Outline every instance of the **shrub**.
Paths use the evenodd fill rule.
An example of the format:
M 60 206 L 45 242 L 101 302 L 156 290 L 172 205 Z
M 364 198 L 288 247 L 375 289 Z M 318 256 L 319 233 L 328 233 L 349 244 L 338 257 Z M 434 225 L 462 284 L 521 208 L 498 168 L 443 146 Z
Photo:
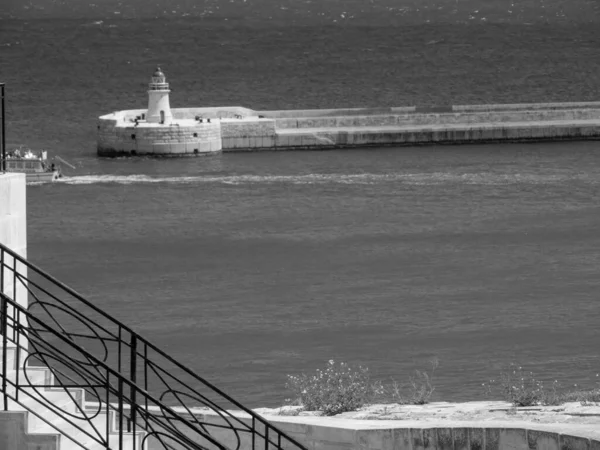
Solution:
M 488 395 L 493 395 L 495 390 L 499 388 L 500 393 L 505 400 L 511 403 L 515 406 L 531 406 L 540 404 L 544 396 L 544 387 L 542 382 L 534 377 L 533 373 L 524 371 L 522 367 L 511 364 L 507 371 L 501 373 L 499 381 L 491 380 L 487 385 L 483 384 L 487 391 Z
M 487 384 L 482 384 L 486 389 L 488 395 L 494 395 L 498 389 L 502 397 L 507 401 L 511 402 L 514 406 L 557 405 L 567 402 L 571 402 L 578 401 L 584 403 L 596 402 L 600 401 L 600 388 L 588 390 L 576 389 L 572 391 L 567 391 L 561 387 L 557 380 L 546 384 L 542 381 L 536 378 L 532 372 L 527 372 L 521 367 L 514 364 L 511 364 L 508 370 L 502 373 L 499 380 L 492 380 Z M 573 386 L 577 388 L 577 384 Z
M 371 383 L 368 369 L 360 366 L 354 368 L 343 362 L 337 363 L 331 359 L 324 370 L 318 369 L 314 375 L 303 374 L 296 376 L 288 375 L 287 379 L 286 388 L 291 391 L 305 409 L 313 411 L 321 411 L 325 415 L 330 416 L 344 412 L 356 410 L 363 406 L 371 399 L 380 392 L 380 385 Z
M 566 402 L 572 402 L 577 401 L 584 405 L 599 403 L 600 401 L 600 373 L 597 373 L 595 378 L 599 379 L 596 383 L 596 387 L 591 389 L 577 389 L 573 391 L 566 392 L 563 396 L 563 400 Z M 573 387 L 577 388 L 577 384 Z
M 427 404 L 435 389 L 432 383 L 435 371 L 438 366 L 438 362 L 437 358 L 430 361 L 431 367 L 431 372 L 430 374 L 425 371 L 415 370 L 414 376 L 410 377 L 409 381 L 410 385 L 410 391 L 409 402 L 416 405 Z
M 600 402 L 600 387 L 595 389 L 587 390 L 578 390 L 567 392 L 562 396 L 562 402 L 580 402 L 584 405 L 598 403 Z
M 430 374 L 424 370 L 415 370 L 413 375 L 409 377 L 409 381 L 407 385 L 399 385 L 395 380 L 390 384 L 383 387 L 384 394 L 386 401 L 401 404 L 407 404 L 422 405 L 428 403 L 435 389 L 433 385 L 433 378 L 435 371 L 439 364 L 437 358 L 430 360 L 431 368 Z

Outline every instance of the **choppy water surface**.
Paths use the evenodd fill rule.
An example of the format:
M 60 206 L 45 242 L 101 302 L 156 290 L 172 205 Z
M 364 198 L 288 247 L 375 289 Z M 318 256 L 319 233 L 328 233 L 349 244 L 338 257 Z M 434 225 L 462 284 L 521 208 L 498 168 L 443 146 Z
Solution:
M 286 374 L 316 369 L 332 358 L 369 366 L 376 378 L 402 381 L 434 355 L 441 361 L 435 382 L 438 400 L 480 399 L 480 384 L 497 376 L 502 366 L 515 361 L 547 378 L 586 385 L 599 370 L 600 310 L 598 299 L 600 256 L 600 166 L 597 143 L 571 143 L 355 150 L 320 152 L 231 154 L 186 160 L 100 159 L 95 156 L 95 117 L 117 109 L 144 107 L 146 80 L 157 62 L 163 65 L 173 89 L 172 105 L 241 105 L 260 109 L 527 101 L 598 100 L 597 26 L 481 26 L 332 27 L 235 26 L 207 21 L 60 21 L 2 22 L 0 53 L 0 72 L 9 85 L 9 145 L 23 144 L 59 155 L 75 165 L 61 182 L 28 188 L 29 257 L 207 378 L 253 407 L 282 403 Z
M 209 378 L 254 405 L 280 403 L 286 374 L 315 368 L 331 358 L 369 365 L 377 377 L 403 379 L 433 356 L 439 357 L 438 396 L 445 399 L 478 398 L 480 383 L 497 375 L 504 363 L 520 362 L 548 377 L 583 383 L 597 371 L 600 310 L 596 299 L 600 253 L 598 193 L 600 180 L 596 143 L 523 146 L 459 147 L 233 155 L 183 161 L 121 161 L 117 173 L 75 176 L 53 185 L 32 187 L 29 192 L 30 257 L 72 285 Z M 160 167 L 155 173 L 139 174 L 139 167 Z

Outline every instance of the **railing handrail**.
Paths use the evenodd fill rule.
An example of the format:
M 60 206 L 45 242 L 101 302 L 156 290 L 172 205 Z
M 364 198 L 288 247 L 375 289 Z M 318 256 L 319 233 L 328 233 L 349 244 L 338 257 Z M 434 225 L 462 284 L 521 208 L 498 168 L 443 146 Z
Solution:
M 44 331 L 50 333 L 72 349 L 84 355 L 89 361 L 94 363 L 98 367 L 102 369 L 122 383 L 126 385 L 135 392 L 141 394 L 149 399 L 163 410 L 179 420 L 184 424 L 191 428 L 196 428 L 186 418 L 172 408 L 161 401 L 126 377 L 121 374 L 99 359 L 84 348 L 79 346 L 67 337 L 57 332 L 32 314 L 21 305 L 0 291 L 0 301 L 6 302 L 28 320 L 45 329 Z M 222 450 L 229 450 L 207 433 L 202 433 L 203 437 L 207 439 Z M 17 322 L 13 326 L 17 328 L 24 327 Z M 4 365 L 2 369 L 3 372 L 8 369 Z M 107 409 L 110 405 L 111 404 L 107 404 Z M 7 321 L 7 318 L 2 319 Z M 82 390 L 85 387 L 81 386 Z M 198 448 L 203 448 L 199 445 Z
M 300 449 L 306 449 L 303 445 L 258 414 L 231 397 L 220 389 L 185 366 L 163 351 L 157 346 L 146 339 L 126 325 L 121 322 L 86 299 L 75 290 L 46 272 L 0 242 L 0 255 L 6 254 L 23 265 L 48 281 L 66 292 L 117 327 L 125 331 L 148 348 L 156 352 L 156 354 L 175 366 L 197 381 L 217 394 L 244 413 L 248 414 L 253 422 L 256 421 L 262 424 L 288 441 L 296 446 Z M 133 386 L 141 392 L 147 393 L 147 391 L 138 386 L 135 381 L 124 376 L 114 369 L 110 368 L 113 373 L 118 375 L 118 377 L 127 380 L 127 384 Z M 5 263 L 4 256 L 0 260 L 0 279 L 4 270 Z M 102 361 L 102 367 L 109 367 Z M 9 270 L 15 270 L 16 265 Z M 53 329 L 53 334 L 58 334 Z M 94 360 L 99 360 L 95 356 Z

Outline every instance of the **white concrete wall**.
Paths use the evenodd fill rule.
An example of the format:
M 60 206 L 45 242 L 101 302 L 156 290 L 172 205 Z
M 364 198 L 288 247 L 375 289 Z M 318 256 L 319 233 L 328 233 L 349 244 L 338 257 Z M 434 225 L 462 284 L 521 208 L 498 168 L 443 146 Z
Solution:
M 26 211 L 26 175 L 21 173 L 0 173 L 0 242 L 1 242 L 24 257 L 27 257 Z
M 26 175 L 22 173 L 0 173 L 0 242 L 11 250 L 26 259 L 27 253 L 26 191 Z M 28 304 L 28 294 L 26 281 L 27 277 L 27 267 L 8 254 L 4 253 L 1 266 L 2 274 L 0 278 L 0 290 L 7 296 L 26 308 Z M 10 340 L 13 336 L 12 328 L 9 321 L 7 335 Z M 21 349 L 27 348 L 27 340 L 23 337 L 20 341 Z M 7 317 L 14 317 L 13 308 L 8 306 Z M 26 318 L 22 315 L 23 325 L 26 325 Z M 16 273 L 25 277 L 20 280 Z M 26 356 L 23 351 L 21 357 Z M 12 342 L 9 347 L 13 346 Z
M 26 175 L 19 173 L 0 173 L 0 242 L 23 257 L 27 257 L 27 232 L 26 209 Z M 5 258 L 4 263 L 5 267 L 4 272 L 4 284 L 1 288 L 10 298 L 15 298 L 14 276 L 11 269 L 14 262 L 11 258 Z M 16 300 L 24 306 L 27 307 L 27 297 L 25 288 L 17 281 Z M 17 263 L 17 271 L 26 276 L 26 269 Z
M 201 123 L 197 122 L 192 126 L 184 125 L 170 125 L 140 126 L 136 127 L 134 123 L 121 122 L 116 119 L 107 119 L 101 118 L 98 124 L 98 136 L 97 151 L 100 156 L 115 156 L 120 154 L 166 156 L 200 155 L 220 152 L 222 147 L 221 132 L 221 125 L 219 120 L 213 120 L 209 123 L 205 121 Z

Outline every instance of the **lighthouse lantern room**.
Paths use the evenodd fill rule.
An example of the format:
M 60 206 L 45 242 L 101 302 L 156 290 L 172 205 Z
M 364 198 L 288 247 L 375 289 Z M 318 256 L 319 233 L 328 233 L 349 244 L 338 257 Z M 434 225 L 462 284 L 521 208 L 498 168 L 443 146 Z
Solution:
M 154 73 L 149 84 L 148 95 L 148 110 L 146 116 L 146 122 L 155 123 L 170 125 L 173 119 L 170 107 L 169 96 L 170 90 L 164 74 L 159 66 Z

